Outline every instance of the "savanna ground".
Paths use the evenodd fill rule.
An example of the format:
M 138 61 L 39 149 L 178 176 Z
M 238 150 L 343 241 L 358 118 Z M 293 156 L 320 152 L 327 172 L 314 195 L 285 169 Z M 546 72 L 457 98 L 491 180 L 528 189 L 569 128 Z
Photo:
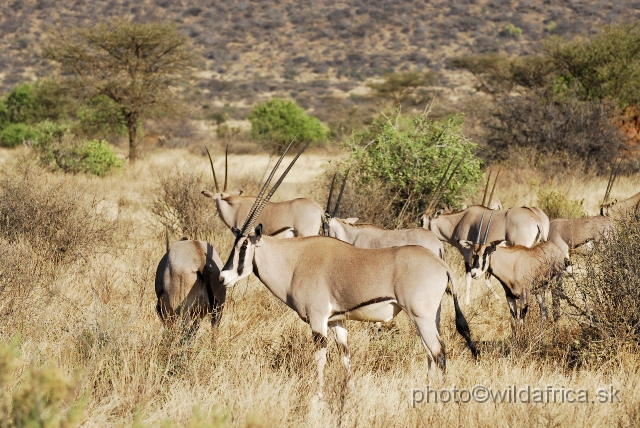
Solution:
M 443 301 L 442 335 L 447 348 L 447 376 L 443 383 L 430 385 L 436 389 L 472 389 L 479 384 L 498 391 L 513 387 L 588 390 L 590 403 L 447 403 L 412 405 L 413 389 L 426 389 L 427 357 L 412 325 L 403 313 L 384 327 L 380 340 L 374 340 L 372 324 L 348 322 L 355 389 L 347 388 L 336 345 L 330 336 L 324 403 L 313 401 L 316 382 L 310 328 L 253 276 L 238 283 L 231 292 L 214 342 L 210 326 L 204 322 L 194 339 L 185 344 L 178 335 L 164 329 L 156 313 L 154 283 L 156 266 L 165 251 L 164 230 L 151 210 L 161 177 L 181 171 L 199 174 L 206 189 L 213 187 L 207 158 L 182 149 L 155 151 L 122 172 L 105 178 L 53 174 L 36 167 L 27 148 L 0 151 L 0 180 L 35 195 L 53 195 L 88 201 L 93 220 L 110 239 L 108 247 L 81 249 L 77 258 L 54 260 L 23 241 L 0 241 L 5 256 L 21 251 L 25 262 L 12 267 L 5 262 L 3 315 L 0 319 L 0 338 L 5 342 L 15 339 L 17 359 L 12 378 L 4 380 L 7 392 L 19 391 L 41 367 L 57 367 L 72 391 L 66 404 L 80 402 L 84 409 L 79 418 L 83 426 L 158 426 L 162 424 L 184 426 L 433 426 L 636 426 L 640 419 L 640 358 L 622 349 L 613 360 L 586 358 L 581 365 L 572 364 L 566 337 L 572 334 L 573 325 L 564 316 L 556 326 L 542 325 L 535 300 L 531 302 L 527 330 L 513 343 L 506 300 L 496 300 L 479 280 L 473 282 L 471 307 L 462 306 L 482 355 L 475 362 L 454 327 L 452 298 L 445 294 Z M 537 190 L 550 183 L 574 200 L 583 200 L 587 213 L 596 215 L 608 178 L 567 170 L 550 177 L 528 165 L 529 158 L 513 156 L 504 166 L 497 194 L 506 207 L 536 203 Z M 273 198 L 278 201 L 300 196 L 314 198 L 324 207 L 325 179 L 318 179 L 328 161 L 340 154 L 313 152 L 303 156 Z M 240 187 L 254 193 L 267 167 L 268 155 L 234 155 L 230 160 L 230 189 Z M 217 218 L 213 202 L 201 196 L 214 228 L 196 238 L 209 240 L 225 261 L 232 243 L 232 235 Z M 456 273 L 459 293 L 464 291 L 464 271 L 460 256 L 449 247 L 445 257 Z M 637 175 L 619 179 L 611 197 L 630 196 L 636 192 Z M 619 403 L 597 403 L 597 389 L 619 389 Z M 25 277 L 11 284 L 11 274 L 17 272 Z M 178 230 L 169 237 L 172 243 L 183 237 Z M 223 168 L 223 158 L 215 160 L 219 176 Z M 84 220 L 68 215 L 68 222 Z

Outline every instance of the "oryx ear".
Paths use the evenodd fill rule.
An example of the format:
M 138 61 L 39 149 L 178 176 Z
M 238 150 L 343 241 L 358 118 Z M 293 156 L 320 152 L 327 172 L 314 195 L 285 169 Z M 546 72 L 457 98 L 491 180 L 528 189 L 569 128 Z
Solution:
M 238 228 L 234 226 L 231 230 L 233 234 L 237 237 L 239 236 L 241 232 Z
M 439 209 L 441 210 L 437 210 L 434 214 L 432 218 L 434 219 L 438 217 L 444 213 L 444 209 Z
M 263 228 L 262 224 L 259 224 L 255 229 L 255 235 L 257 240 L 259 240 L 262 238 Z
M 356 222 L 360 219 L 356 217 L 354 218 L 349 218 L 342 220 L 346 223 L 351 224 L 357 223 Z
M 239 190 L 238 192 L 238 196 L 240 196 L 245 192 L 243 190 Z
M 493 242 L 492 241 L 491 245 L 497 247 L 507 247 L 507 241 L 505 240 L 498 240 Z
M 474 243 L 472 241 L 466 240 L 458 240 L 459 244 L 465 249 L 469 249 L 473 248 Z
M 205 190 L 200 193 L 206 197 L 210 198 L 214 198 L 214 193 L 211 192 L 207 190 Z

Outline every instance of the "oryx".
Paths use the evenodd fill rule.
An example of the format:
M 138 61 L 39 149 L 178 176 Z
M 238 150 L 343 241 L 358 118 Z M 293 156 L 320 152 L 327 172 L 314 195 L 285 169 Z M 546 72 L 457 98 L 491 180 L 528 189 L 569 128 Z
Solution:
M 440 210 L 432 214 L 432 209 L 436 207 L 443 190 L 456 172 L 458 165 L 447 180 L 447 184 L 441 186 L 453 161 L 453 158 L 441 178 L 434 196 L 422 216 L 420 222 L 421 226 L 433 232 L 441 241 L 445 241 L 454 246 L 461 252 L 465 263 L 467 289 L 465 303 L 470 304 L 471 269 L 476 263 L 484 248 L 480 241 L 483 223 L 487 210 L 491 212 L 489 223 L 493 221 L 494 225 L 491 231 L 490 241 L 505 240 L 510 245 L 522 245 L 530 247 L 539 240 L 546 240 L 548 231 L 548 217 L 540 209 L 523 207 L 506 210 L 491 210 L 485 206 L 487 200 L 492 200 L 500 171 L 496 175 L 491 193 L 487 199 L 489 185 L 491 174 L 490 172 L 485 189 L 481 206 L 474 205 L 463 210 L 444 214 Z M 489 276 L 485 276 L 485 285 L 491 290 L 495 297 L 500 298 L 492 287 Z
M 570 250 L 591 244 L 600 240 L 613 230 L 613 222 L 609 217 L 603 216 L 595 216 L 593 217 L 588 217 L 565 219 L 555 219 L 550 222 L 549 240 L 558 246 L 563 252 L 566 259 L 570 259 Z
M 613 202 L 609 202 L 610 195 L 613 185 L 619 174 L 622 161 L 622 157 L 618 162 L 614 162 L 600 210 L 600 215 L 605 216 L 618 218 L 622 217 L 626 217 L 630 215 L 635 215 L 640 213 L 640 192 L 626 199 L 620 201 L 614 200 Z
M 212 245 L 206 242 L 183 239 L 176 243 L 170 249 L 167 236 L 167 252 L 160 261 L 156 270 L 155 289 L 158 301 L 156 307 L 158 314 L 164 323 L 169 326 L 174 325 L 179 317 L 190 335 L 196 331 L 200 321 L 205 315 L 210 314 L 212 327 L 220 320 L 226 295 L 226 289 L 220 282 L 220 270 L 222 266 L 222 261 Z
M 357 247 L 370 249 L 409 245 L 418 245 L 428 249 L 444 260 L 444 246 L 434 233 L 423 228 L 392 230 L 368 223 L 356 223 L 358 218 L 339 219 L 335 217 L 337 213 L 347 178 L 345 177 L 333 211 L 331 211 L 331 204 L 336 176 L 334 175 L 330 190 L 326 209 L 323 218 L 323 231 L 325 236 L 329 236 L 351 244 Z
M 287 237 L 294 237 L 313 236 L 318 234 L 322 223 L 323 209 L 315 202 L 306 198 L 298 198 L 293 200 L 278 202 L 270 202 L 263 211 L 259 220 L 263 225 L 265 234 L 270 236 Z M 225 177 L 223 191 L 219 189 L 212 160 L 209 154 L 216 192 L 201 191 L 204 196 L 214 199 L 218 213 L 222 221 L 230 228 L 238 228 L 249 212 L 256 199 L 252 196 L 233 195 L 227 192 L 227 151 L 225 151 Z
M 314 355 L 318 370 L 319 393 L 322 397 L 323 373 L 326 361 L 327 332 L 329 327 L 333 330 L 342 355 L 342 362 L 348 373 L 350 372 L 350 357 L 344 320 L 377 321 L 388 322 L 403 309 L 416 326 L 428 355 L 431 379 L 436 373 L 436 364 L 444 371 L 446 362 L 444 345 L 438 331 L 440 303 L 449 281 L 454 282 L 453 274 L 448 266 L 429 250 L 418 246 L 406 246 L 383 249 L 362 249 L 332 238 L 322 236 L 280 240 L 264 235 L 262 226 L 253 227 L 265 205 L 301 152 L 300 151 L 266 197 L 262 197 L 279 163 L 275 167 L 262 189 L 241 230 L 234 228 L 235 243 L 221 274 L 221 281 L 227 288 L 253 272 L 268 289 L 297 313 L 299 317 L 310 325 L 316 350 Z M 465 338 L 474 355 L 478 354 L 470 337 L 469 328 L 455 298 L 456 328 Z
M 445 214 L 426 215 L 422 216 L 422 225 L 433 232 L 440 240 L 445 241 L 457 248 L 463 256 L 465 264 L 467 292 L 465 302 L 469 304 L 470 300 L 471 270 L 477 263 L 479 255 L 483 253 L 484 247 L 480 241 L 483 225 L 487 212 L 490 212 L 490 220 L 492 224 L 489 236 L 489 242 L 505 240 L 508 245 L 521 245 L 530 247 L 542 238 L 542 223 L 538 216 L 530 209 L 525 207 L 513 208 L 505 211 L 488 209 L 483 206 L 472 206 L 464 210 Z M 484 282 L 497 298 L 497 296 L 488 278 Z
M 559 279 L 564 271 L 568 268 L 562 250 L 550 241 L 538 243 L 529 248 L 520 245 L 511 247 L 504 246 L 505 240 L 492 242 L 484 247 L 477 264 L 471 268 L 471 277 L 478 278 L 484 273 L 488 272 L 498 279 L 504 289 L 512 317 L 511 322 L 514 335 L 518 324 L 522 325 L 528 309 L 528 293 L 533 291 L 540 306 L 543 319 L 547 319 L 547 311 L 544 304 L 543 293 L 550 283 Z M 558 316 L 557 306 L 554 306 L 554 319 Z M 518 312 L 517 298 L 520 303 L 520 312 Z M 551 302 L 557 304 L 557 298 Z

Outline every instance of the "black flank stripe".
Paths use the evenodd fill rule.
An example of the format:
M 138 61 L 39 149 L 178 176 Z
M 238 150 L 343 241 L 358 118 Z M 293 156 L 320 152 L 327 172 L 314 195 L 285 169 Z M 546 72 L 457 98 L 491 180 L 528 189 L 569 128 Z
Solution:
M 241 275 L 243 271 L 244 267 L 246 251 L 247 247 L 248 239 L 245 239 L 240 249 L 238 261 L 238 265 L 237 270 L 238 275 Z
M 390 301 L 396 299 L 393 297 L 382 297 L 378 298 L 375 298 L 368 301 L 362 303 L 346 311 L 334 312 L 333 315 L 339 315 L 354 311 L 365 306 L 381 302 Z

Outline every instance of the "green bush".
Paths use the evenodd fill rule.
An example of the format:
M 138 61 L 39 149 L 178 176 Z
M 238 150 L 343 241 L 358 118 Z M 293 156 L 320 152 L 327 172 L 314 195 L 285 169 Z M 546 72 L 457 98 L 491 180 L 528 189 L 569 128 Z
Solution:
M 5 104 L 9 114 L 9 119 L 11 123 L 25 123 L 29 121 L 35 108 L 34 96 L 33 95 L 32 86 L 27 83 L 22 83 L 11 90 L 6 99 Z
M 0 133 L 0 145 L 6 147 L 14 147 L 19 145 L 26 140 L 36 140 L 39 136 L 37 129 L 29 125 L 22 123 L 13 123 L 6 126 Z
M 54 157 L 57 167 L 68 173 L 85 173 L 99 176 L 103 176 L 122 167 L 125 163 L 116 156 L 114 149 L 106 140 L 89 140 L 88 141 L 60 144 L 54 151 Z
M 557 218 L 569 218 L 586 217 L 587 215 L 584 209 L 583 204 L 584 201 L 577 201 L 569 199 L 566 195 L 559 190 L 551 187 L 544 189 L 540 189 L 537 194 L 538 198 L 538 207 L 542 209 L 548 216 L 550 220 Z
M 365 220 L 391 227 L 415 226 L 417 218 L 432 198 L 436 187 L 452 158 L 461 163 L 453 179 L 449 181 L 441 196 L 440 205 L 457 207 L 468 194 L 474 191 L 481 176 L 481 161 L 474 153 L 476 146 L 461 133 L 462 119 L 457 116 L 439 121 L 432 120 L 426 113 L 404 118 L 399 114 L 394 118 L 383 117 L 375 121 L 370 130 L 359 138 L 350 138 L 345 143 L 352 155 L 337 167 L 344 171 L 350 167 L 351 195 L 345 194 L 342 213 L 347 216 L 359 216 Z
M 277 153 L 282 151 L 295 136 L 296 140 L 295 146 L 299 146 L 308 141 L 318 144 L 326 142 L 329 133 L 317 118 L 307 115 L 302 108 L 290 101 L 279 99 L 272 99 L 258 105 L 251 113 L 248 118 L 252 125 L 250 137 L 264 146 L 267 150 Z
M 15 381 L 17 347 L 18 340 L 14 340 L 10 343 L 0 343 L 0 388 L 4 391 L 0 394 L 2 417 L 2 426 L 29 427 L 70 427 L 79 426 L 82 421 L 85 404 L 82 400 L 74 403 L 74 397 L 78 383 L 77 379 L 71 380 L 65 379 L 58 367 L 51 364 L 47 366 L 29 369 L 21 377 L 19 386 L 15 389 L 10 388 Z

